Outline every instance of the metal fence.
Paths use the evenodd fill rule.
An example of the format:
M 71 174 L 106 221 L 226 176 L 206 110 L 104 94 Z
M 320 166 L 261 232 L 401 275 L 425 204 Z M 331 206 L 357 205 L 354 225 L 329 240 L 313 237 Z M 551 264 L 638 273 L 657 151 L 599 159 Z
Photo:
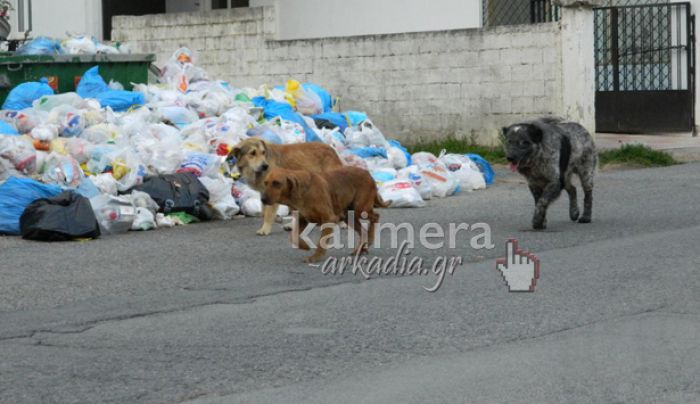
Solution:
M 623 2 L 632 6 L 617 6 L 595 9 L 595 49 L 597 91 L 650 91 L 687 89 L 689 83 L 687 70 L 690 35 L 687 22 L 690 17 L 687 7 L 682 3 L 663 3 L 638 0 L 628 0 Z
M 558 6 L 553 6 L 551 0 L 482 0 L 482 14 L 484 26 L 491 26 L 529 24 L 558 21 L 560 17 L 560 11 Z

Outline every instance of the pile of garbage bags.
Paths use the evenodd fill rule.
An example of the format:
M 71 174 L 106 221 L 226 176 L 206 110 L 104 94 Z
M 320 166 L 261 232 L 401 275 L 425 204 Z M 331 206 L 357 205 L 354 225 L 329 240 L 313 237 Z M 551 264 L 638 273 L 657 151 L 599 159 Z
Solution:
M 99 54 L 130 54 L 130 49 L 126 44 L 122 44 L 118 42 L 112 43 L 105 43 L 100 41 L 93 37 L 82 35 L 74 35 L 62 40 L 41 36 L 33 39 L 25 43 L 17 49 L 16 54 L 21 55 L 56 55 Z
M 446 197 L 464 191 L 483 189 L 494 180 L 489 163 L 475 155 L 416 153 L 412 155 L 397 141 L 388 139 L 363 112 L 335 112 L 336 103 L 329 93 L 321 87 L 292 80 L 280 87 L 236 88 L 224 81 L 210 79 L 205 71 L 196 65 L 196 55 L 184 47 L 173 54 L 157 84 L 136 84 L 133 91 L 126 91 L 116 83 L 105 83 L 96 66 L 85 72 L 74 93 L 55 94 L 45 82 L 25 83 L 13 88 L 0 112 L 0 234 L 19 234 L 28 239 L 53 240 L 89 238 L 135 230 L 146 230 L 209 220 L 228 220 L 237 215 L 258 216 L 262 213 L 260 194 L 241 181 L 229 155 L 234 146 L 248 137 L 258 137 L 276 145 L 316 141 L 326 143 L 334 148 L 345 164 L 364 168 L 371 173 L 383 198 L 397 208 L 425 206 L 427 200 Z M 281 207 L 278 215 L 289 215 L 288 207 Z

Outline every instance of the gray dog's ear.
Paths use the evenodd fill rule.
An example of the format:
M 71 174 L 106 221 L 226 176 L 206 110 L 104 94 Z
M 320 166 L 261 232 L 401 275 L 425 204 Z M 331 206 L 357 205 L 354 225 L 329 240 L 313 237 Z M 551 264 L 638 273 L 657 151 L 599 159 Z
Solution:
M 534 125 L 530 125 L 528 132 L 528 134 L 531 140 L 535 143 L 541 143 L 543 139 L 543 134 L 542 129 Z
M 510 127 L 502 127 L 501 132 L 502 130 L 502 135 L 505 136 L 507 135 L 509 128 Z

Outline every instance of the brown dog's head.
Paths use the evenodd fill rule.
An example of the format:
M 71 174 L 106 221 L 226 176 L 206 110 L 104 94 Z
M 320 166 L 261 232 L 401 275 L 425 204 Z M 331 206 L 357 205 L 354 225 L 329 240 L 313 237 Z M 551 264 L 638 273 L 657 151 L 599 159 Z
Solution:
M 267 160 L 268 150 L 268 145 L 264 140 L 256 138 L 250 138 L 241 142 L 233 148 L 229 156 L 236 158 L 236 164 L 242 176 L 249 181 L 253 181 L 257 176 L 264 175 L 268 170 L 270 166 Z
M 271 168 L 264 180 L 264 190 L 262 194 L 262 201 L 264 205 L 288 204 L 293 192 L 295 188 L 298 188 L 298 180 L 292 171 L 279 168 Z

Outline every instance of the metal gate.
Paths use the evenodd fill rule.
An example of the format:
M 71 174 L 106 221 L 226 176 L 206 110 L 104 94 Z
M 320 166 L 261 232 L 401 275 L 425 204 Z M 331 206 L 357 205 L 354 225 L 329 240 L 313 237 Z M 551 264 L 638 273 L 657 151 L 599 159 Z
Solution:
M 596 107 L 597 131 L 619 133 L 649 133 L 667 131 L 691 131 L 694 126 L 694 92 L 695 72 L 694 49 L 694 18 L 691 14 L 690 3 L 665 3 L 618 7 L 604 7 L 595 10 Z

